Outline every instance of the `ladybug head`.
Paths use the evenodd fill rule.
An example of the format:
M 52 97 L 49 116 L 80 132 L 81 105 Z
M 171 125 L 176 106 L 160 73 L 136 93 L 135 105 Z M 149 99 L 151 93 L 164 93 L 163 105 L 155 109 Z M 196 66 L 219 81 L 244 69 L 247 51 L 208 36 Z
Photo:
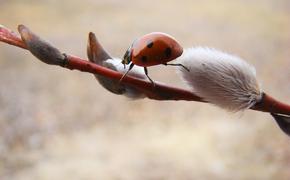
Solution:
M 131 48 L 130 46 L 124 55 L 121 63 L 125 65 L 125 64 L 129 64 L 131 61 Z

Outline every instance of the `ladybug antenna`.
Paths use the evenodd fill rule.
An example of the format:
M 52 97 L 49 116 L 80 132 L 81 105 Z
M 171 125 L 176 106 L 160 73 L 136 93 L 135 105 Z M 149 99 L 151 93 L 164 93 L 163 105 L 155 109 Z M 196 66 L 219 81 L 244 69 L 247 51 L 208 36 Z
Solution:
M 125 76 L 126 78 L 126 76 L 133 67 L 134 65 L 135 64 L 131 63 L 128 70 L 127 70 L 125 74 L 123 74 L 123 75 L 119 81 L 119 85 L 121 83 L 124 78 Z M 124 67 L 125 69 L 125 65 L 124 63 Z
M 164 65 L 178 66 L 182 67 L 183 68 L 187 71 L 190 72 L 189 68 L 188 68 L 182 64 L 180 63 L 176 64 L 170 63 L 165 63 Z

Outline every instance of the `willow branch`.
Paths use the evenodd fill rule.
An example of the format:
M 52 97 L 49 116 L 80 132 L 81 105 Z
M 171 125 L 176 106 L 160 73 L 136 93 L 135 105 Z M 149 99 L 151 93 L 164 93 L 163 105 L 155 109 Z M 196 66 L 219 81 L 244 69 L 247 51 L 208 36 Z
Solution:
M 53 65 L 57 65 L 73 70 L 78 70 L 95 74 L 109 78 L 113 80 L 118 80 L 122 77 L 121 73 L 100 65 L 94 62 L 90 62 L 82 58 L 71 55 L 65 55 L 56 48 L 51 45 L 40 38 L 32 32 L 26 27 L 21 24 L 18 28 L 21 35 L 21 39 L 17 34 L 6 28 L 0 25 L 0 41 L 28 50 L 35 56 L 40 60 L 45 63 Z M 130 76 L 127 76 L 123 79 L 122 84 L 132 87 L 143 93 L 147 97 L 156 100 L 181 100 L 203 102 L 207 102 L 196 95 L 191 91 L 179 88 L 166 85 L 156 82 L 154 87 L 150 82 Z M 251 107 L 251 109 L 259 111 L 290 115 L 290 106 L 284 103 L 280 102 L 276 100 L 270 96 L 264 93 L 264 97 L 262 101 Z M 94 47 L 98 52 L 96 56 L 101 61 L 109 57 L 110 57 L 97 41 Z

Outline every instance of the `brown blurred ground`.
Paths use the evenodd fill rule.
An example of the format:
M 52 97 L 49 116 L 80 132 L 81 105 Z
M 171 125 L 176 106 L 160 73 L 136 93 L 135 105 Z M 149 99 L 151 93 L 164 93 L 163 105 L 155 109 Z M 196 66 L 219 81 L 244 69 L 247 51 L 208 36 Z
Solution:
M 0 51 L 0 179 L 286 179 L 290 179 L 290 141 L 278 128 L 268 114 L 251 111 L 235 114 L 230 114 L 207 104 L 188 102 L 160 102 L 148 100 L 131 101 L 125 98 L 111 94 L 99 86 L 92 75 L 45 65 L 38 61 L 27 52 L 1 43 Z M 277 98 L 290 103 L 289 91 L 290 87 L 290 3 L 286 0 L 228 0 L 212 1 L 208 0 L 190 1 L 144 1 L 112 0 L 102 1 L 84 0 L 76 2 L 68 1 L 40 1 L 0 0 L 0 23 L 15 30 L 18 24 L 24 24 L 54 44 L 65 52 L 85 57 L 86 39 L 89 31 L 95 32 L 102 44 L 114 56 L 120 57 L 134 38 L 152 31 L 161 31 L 169 33 L 178 39 L 185 48 L 195 45 L 209 46 L 239 55 L 255 66 L 263 90 Z M 152 67 L 150 73 L 153 79 L 177 85 L 184 86 L 171 67 Z

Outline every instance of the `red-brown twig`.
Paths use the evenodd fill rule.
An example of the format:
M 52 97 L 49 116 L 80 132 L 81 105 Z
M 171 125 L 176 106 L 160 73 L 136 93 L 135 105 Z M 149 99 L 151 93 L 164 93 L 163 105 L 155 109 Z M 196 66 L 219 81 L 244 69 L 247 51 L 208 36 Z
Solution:
M 24 44 L 23 42 L 18 35 L 11 30 L 0 25 L 0 41 L 4 42 L 11 45 L 19 47 L 25 49 L 27 49 L 25 42 Z
M 67 68 L 72 70 L 75 69 L 82 71 L 101 75 L 115 80 L 119 80 L 122 76 L 122 74 L 118 72 L 83 59 L 75 56 L 69 55 L 64 56 L 59 50 L 49 44 L 41 39 L 30 31 L 29 29 L 20 24 L 19 29 L 22 39 L 22 40 L 14 33 L 10 30 L 4 27 L 0 27 L 0 41 L 2 41 L 12 45 L 27 49 L 39 59 L 44 62 L 48 64 L 59 65 Z M 206 102 L 204 100 L 196 95 L 191 91 L 165 85 L 158 83 L 155 84 L 155 87 L 149 82 L 136 78 L 129 76 L 127 76 L 123 79 L 122 83 L 126 85 L 131 86 L 135 88 L 146 95 L 148 98 L 158 100 L 184 100 L 191 101 Z M 261 102 L 258 103 L 250 109 L 266 112 L 276 113 L 281 114 L 290 115 L 290 106 L 284 103 L 278 101 L 268 95 L 264 93 L 264 97 Z M 100 54 L 104 55 L 104 50 L 100 48 L 101 53 Z

